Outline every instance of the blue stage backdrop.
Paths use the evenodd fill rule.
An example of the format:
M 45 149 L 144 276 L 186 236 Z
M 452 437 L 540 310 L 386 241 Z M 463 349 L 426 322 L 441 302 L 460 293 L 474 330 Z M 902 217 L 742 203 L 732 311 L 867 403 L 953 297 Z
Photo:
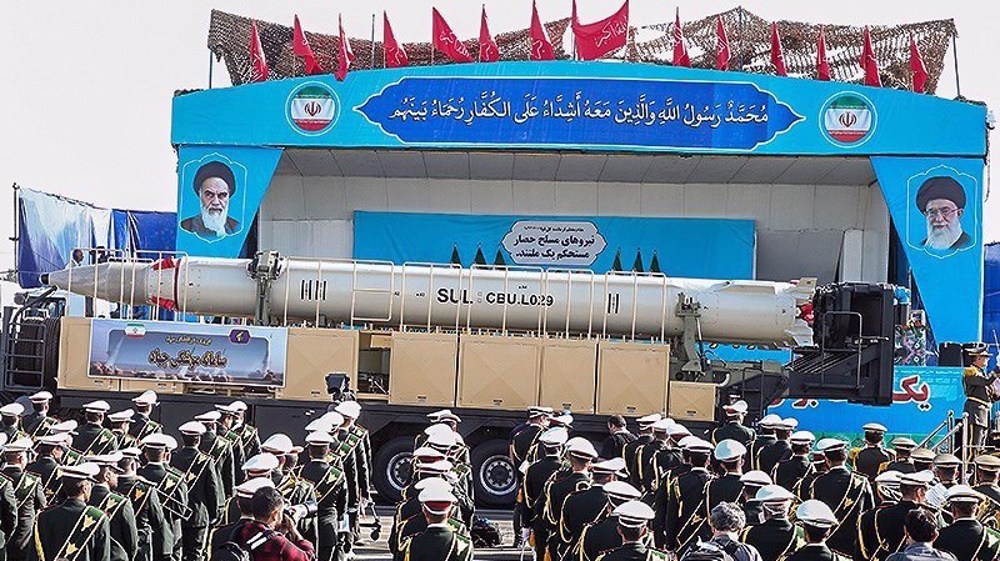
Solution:
M 668 276 L 721 279 L 752 279 L 754 275 L 755 234 L 753 220 L 546 216 L 468 215 L 377 212 L 357 211 L 354 222 L 354 258 L 362 260 L 385 260 L 400 264 L 411 262 L 451 263 L 456 258 L 465 267 L 477 262 L 491 264 L 500 263 L 510 266 L 553 268 L 583 268 L 603 273 L 613 269 L 650 271 L 656 269 Z

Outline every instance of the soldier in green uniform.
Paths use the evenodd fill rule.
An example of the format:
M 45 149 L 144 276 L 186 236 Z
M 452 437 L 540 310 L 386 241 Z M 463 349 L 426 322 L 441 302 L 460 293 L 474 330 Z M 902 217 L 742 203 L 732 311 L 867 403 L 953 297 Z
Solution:
M 81 461 L 83 456 L 82 452 L 73 446 L 74 436 L 77 435 L 78 421 L 70 419 L 49 425 L 47 433 L 51 436 L 63 436 L 68 438 L 65 452 L 61 460 L 61 465 L 75 465 Z
M 358 543 L 360 516 L 367 504 L 371 503 L 370 480 L 370 475 L 372 467 L 372 455 L 370 439 L 368 431 L 357 422 L 361 412 L 361 406 L 357 401 L 349 400 L 340 403 L 335 406 L 335 411 L 341 414 L 345 420 L 340 430 L 346 432 L 347 441 L 352 442 L 357 476 L 357 486 L 358 492 L 355 504 L 349 506 L 348 511 L 352 532 Z M 447 424 L 453 434 L 457 434 L 457 425 Z M 466 490 L 471 495 L 471 483 Z M 460 455 L 458 459 L 468 461 Z M 469 472 L 471 477 L 471 468 Z
M 749 526 L 742 534 L 741 541 L 755 548 L 760 554 L 762 561 L 776 561 L 784 559 L 805 544 L 805 537 L 802 528 L 792 524 L 788 517 L 790 508 L 795 496 L 785 488 L 778 485 L 769 485 L 760 489 L 754 499 L 761 503 L 765 522 L 755 526 Z
M 894 470 L 903 473 L 911 473 L 917 471 L 911 458 L 912 451 L 917 448 L 917 443 L 908 437 L 899 436 L 892 439 L 891 443 L 892 444 L 896 458 L 885 465 L 884 471 Z
M 911 457 L 914 467 L 914 471 L 918 471 L 933 470 L 934 461 L 937 456 L 934 452 L 926 448 L 918 447 L 911 453 Z
M 83 464 L 76 466 L 60 467 L 58 476 L 66 498 L 60 503 L 39 514 L 34 527 L 34 548 L 29 550 L 29 561 L 110 561 L 111 549 L 109 523 L 108 517 L 98 508 L 87 504 L 91 494 L 94 479 L 101 469 L 96 464 Z
M 765 519 L 762 504 L 756 500 L 757 493 L 763 488 L 774 483 L 769 475 L 759 470 L 752 470 L 745 473 L 740 477 L 740 481 L 743 485 L 743 492 L 739 502 L 743 508 L 747 526 L 755 526 L 763 523 Z
M 510 453 L 511 459 L 516 466 L 520 466 L 524 461 L 533 460 L 529 457 L 529 453 L 535 445 L 538 437 L 548 426 L 549 420 L 552 416 L 553 412 L 551 408 L 534 406 L 528 408 L 528 417 L 527 421 L 513 430 L 511 434 Z
M 256 478 L 246 480 L 235 488 L 235 499 L 240 516 L 236 520 L 224 525 L 212 527 L 209 533 L 208 561 L 212 561 L 212 556 L 224 543 L 233 541 L 235 531 L 247 521 L 253 519 L 251 499 L 258 489 L 270 487 L 274 487 L 273 481 L 267 478 Z
M 418 498 L 420 491 L 424 489 L 430 480 L 442 480 L 448 484 L 448 490 L 454 494 L 454 489 L 452 484 L 446 480 L 451 477 L 452 463 L 444 458 L 433 461 L 421 463 L 417 466 L 416 476 L 418 479 L 409 485 L 407 495 L 396 507 L 389 536 L 389 544 L 390 552 L 394 554 L 398 552 L 404 526 L 412 519 L 419 517 L 422 508 Z
M 207 431 L 202 435 L 199 448 L 202 452 L 210 456 L 215 464 L 219 474 L 224 496 L 231 497 L 236 483 L 236 471 L 242 463 L 236 464 L 232 442 L 217 431 L 219 421 L 222 415 L 219 411 L 213 410 L 195 416 L 194 420 L 202 423 Z
M 675 466 L 680 457 L 673 448 L 671 442 L 670 430 L 677 424 L 669 418 L 664 418 L 652 424 L 652 440 L 637 450 L 636 459 L 638 474 L 639 489 L 643 491 L 646 496 L 651 497 L 655 495 L 659 471 L 666 471 Z
M 707 519 L 712 509 L 720 503 L 725 502 L 740 503 L 744 485 L 741 480 L 743 460 L 747 451 L 745 447 L 738 441 L 728 439 L 719 442 L 714 449 L 714 458 L 719 464 L 722 474 L 708 483 L 706 487 L 702 510 L 702 516 Z
M 668 418 L 654 423 L 654 435 L 656 425 L 668 424 L 666 432 L 669 439 L 665 447 L 657 450 L 652 460 L 652 471 L 653 479 L 650 490 L 645 497 L 647 504 L 651 501 L 655 502 L 658 495 L 665 486 L 665 482 L 675 470 L 684 465 L 683 450 L 679 443 L 671 434 L 678 435 L 680 426 Z
M 470 539 L 452 530 L 447 522 L 451 511 L 457 503 L 457 497 L 443 489 L 428 488 L 420 493 L 419 497 L 427 525 L 426 530 L 405 540 L 396 556 L 396 560 L 417 561 L 471 561 L 473 557 L 473 547 Z
M 624 471 L 624 458 L 617 457 L 613 459 L 593 462 L 591 466 L 592 484 L 588 488 L 570 493 L 563 503 L 559 518 L 559 541 L 556 545 L 557 559 L 563 559 L 576 547 L 585 527 L 598 521 L 606 512 L 609 500 L 604 485 L 617 479 L 617 474 Z
M 595 561 L 603 553 L 618 547 L 622 545 L 622 538 L 618 531 L 618 518 L 613 513 L 616 508 L 627 502 L 640 499 L 641 491 L 626 482 L 616 480 L 607 483 L 602 487 L 607 496 L 608 502 L 605 509 L 599 518 L 584 528 L 574 550 L 567 559 L 573 561 Z
M 976 517 L 978 508 L 984 496 L 965 485 L 956 485 L 948 490 L 947 504 L 954 521 L 949 525 L 941 529 L 934 543 L 935 548 L 953 554 L 960 561 L 994 561 L 1000 558 L 1000 541 L 996 532 L 987 529 Z
M 736 440 L 746 447 L 756 438 L 756 434 L 754 430 L 744 425 L 744 422 L 748 408 L 748 404 L 744 400 L 740 400 L 734 403 L 725 405 L 722 408 L 725 418 L 725 422 L 720 426 L 714 429 L 712 433 L 711 442 L 715 444 L 727 439 Z
M 248 459 L 241 467 L 241 479 L 245 480 L 255 478 L 267 478 L 273 481 L 276 479 L 274 475 L 280 465 L 280 461 L 277 456 L 267 452 L 263 452 Z M 234 520 L 239 518 L 239 510 L 235 500 L 231 498 L 226 501 L 223 510 L 223 523 L 227 524 Z
M 138 440 L 130 434 L 130 427 L 133 421 L 135 414 L 132 409 L 127 409 L 122 411 L 111 413 L 107 416 L 109 427 L 114 437 L 114 444 L 113 449 L 118 450 L 135 447 L 138 445 Z
M 996 504 L 1000 504 L 1000 485 L 998 485 L 998 477 L 1000 477 L 1000 458 L 987 454 L 982 454 L 975 459 L 975 484 L 974 489 Z
M 144 438 L 142 443 L 146 464 L 137 470 L 137 475 L 154 484 L 160 498 L 165 517 L 170 523 L 173 541 L 170 546 L 172 560 L 180 561 L 183 541 L 182 522 L 192 513 L 188 504 L 188 490 L 183 474 L 170 466 L 169 461 L 170 452 L 178 447 L 176 441 L 172 436 L 160 433 L 154 433 Z
M 230 410 L 235 411 L 235 417 L 231 430 L 240 438 L 240 445 L 244 453 L 245 457 L 250 457 L 261 452 L 261 441 L 256 427 L 248 423 L 246 419 L 246 415 L 248 408 L 247 404 L 241 400 L 236 400 L 229 405 Z
M 21 418 L 24 412 L 24 405 L 14 402 L 0 407 L 0 433 L 6 435 L 8 443 L 14 441 L 28 434 L 21 429 Z
M 874 508 L 874 497 L 869 481 L 863 475 L 850 471 L 845 464 L 847 460 L 847 443 L 841 440 L 827 438 L 819 441 L 818 448 L 823 451 L 829 468 L 828 472 L 820 475 L 812 480 L 808 497 L 820 500 L 832 509 L 840 523 L 833 531 L 828 539 L 829 547 L 834 551 L 846 555 L 853 555 L 857 534 L 857 523 L 861 513 Z
M 562 475 L 558 472 L 552 475 L 546 484 L 541 499 L 544 504 L 542 512 L 547 527 L 551 529 L 546 545 L 549 557 L 554 560 L 559 558 L 557 548 L 559 541 L 559 518 L 565 500 L 574 492 L 589 488 L 592 483 L 591 472 L 591 464 L 597 456 L 597 451 L 591 442 L 581 437 L 575 437 L 568 440 L 565 447 L 567 457 L 570 463 L 569 471 Z
M 529 465 L 527 460 L 520 465 L 525 468 L 522 486 L 519 496 L 523 501 L 523 514 L 522 528 L 530 528 L 533 535 L 533 544 L 537 559 L 543 559 L 544 549 L 551 530 L 544 519 L 544 490 L 549 478 L 563 466 L 562 457 L 562 448 L 568 439 L 568 432 L 564 427 L 545 429 L 537 438 L 539 459 Z M 526 537 L 522 535 L 522 546 Z
M 6 557 L 4 555 L 7 542 L 11 540 L 18 524 L 18 508 L 13 481 L 5 476 L 0 476 L 0 557 Z M 6 443 L 6 435 L 0 435 L 0 446 Z
M 900 478 L 902 474 L 896 471 L 886 470 L 879 474 L 875 479 L 872 486 L 875 495 L 876 505 L 876 510 L 884 506 L 890 506 L 899 502 L 901 498 L 900 485 Z M 868 513 L 864 513 L 861 518 L 863 518 Z
M 638 433 L 635 440 L 625 445 L 623 452 L 623 457 L 626 462 L 626 468 L 628 472 L 628 481 L 632 486 L 640 489 L 641 485 L 639 477 L 638 451 L 653 440 L 653 424 L 662 419 L 662 414 L 656 413 L 640 417 L 636 421 L 638 428 Z
M 792 453 L 791 445 L 789 440 L 792 433 L 798 425 L 798 421 L 793 418 L 785 418 L 774 423 L 774 433 L 775 441 L 761 448 L 757 454 L 757 469 L 769 474 L 773 473 L 775 467 L 778 463 L 791 457 Z
M 798 482 L 810 471 L 811 463 L 809 455 L 815 439 L 813 433 L 806 431 L 797 431 L 790 436 L 789 441 L 792 451 L 791 457 L 778 463 L 771 474 L 774 483 L 792 491 Z
M 49 405 L 53 396 L 50 392 L 43 390 L 34 394 L 29 397 L 33 411 L 24 417 L 22 421 L 23 429 L 32 439 L 37 439 L 48 434 L 48 427 L 58 421 L 48 415 Z
M 693 542 L 700 538 L 706 539 L 710 534 L 707 527 L 707 522 L 702 515 L 705 496 L 705 489 L 712 476 L 708 468 L 710 456 L 714 449 L 710 442 L 695 437 L 686 442 L 686 448 L 691 467 L 689 471 L 675 479 L 667 499 L 665 518 L 664 539 L 664 547 L 668 550 L 680 554 Z
M 56 474 L 57 469 L 62 463 L 62 459 L 68 448 L 71 436 L 66 433 L 54 435 L 45 435 L 38 439 L 36 447 L 37 458 L 26 466 L 25 470 L 39 477 L 46 499 L 51 500 L 55 495 L 60 486 L 59 479 Z
M 272 472 L 272 480 L 289 505 L 316 505 L 316 497 L 312 483 L 298 476 L 291 461 L 298 454 L 294 452 L 295 446 L 287 435 L 276 433 L 267 438 L 261 445 L 260 449 L 275 456 L 279 463 L 278 468 Z M 309 517 L 299 520 L 299 530 L 304 535 L 315 535 L 315 517 Z
M 412 500 L 416 502 L 417 508 L 395 528 L 390 536 L 390 552 L 395 556 L 400 552 L 403 544 L 406 540 L 426 530 L 427 522 L 423 512 L 423 507 L 419 500 L 419 495 L 428 490 L 442 490 L 453 494 L 453 485 L 443 478 L 437 477 L 432 477 L 421 480 L 414 485 L 415 494 Z M 447 522 L 452 531 L 461 536 L 470 537 L 469 527 L 461 520 L 461 516 L 458 512 L 462 499 L 456 495 L 457 502 L 450 512 Z
M 748 448 L 748 463 L 746 464 L 749 469 L 758 470 L 760 469 L 759 457 L 761 450 L 776 442 L 775 431 L 777 427 L 782 421 L 781 417 L 775 414 L 767 414 L 758 421 L 758 428 L 757 437 L 753 440 Z
M 133 405 L 135 412 L 134 422 L 129 426 L 129 433 L 137 442 L 141 441 L 148 435 L 162 431 L 162 426 L 157 422 L 150 418 L 153 408 L 158 404 L 158 396 L 154 391 L 148 390 L 137 396 L 132 399 Z
M 832 510 L 822 501 L 809 499 L 801 503 L 796 511 L 796 519 L 801 523 L 807 543 L 789 557 L 787 561 L 851 561 L 850 557 L 844 556 L 833 551 L 826 545 L 826 540 L 834 528 L 838 526 L 839 522 Z
M 855 470 L 872 481 L 888 463 L 895 460 L 895 452 L 885 449 L 882 445 L 887 428 L 879 423 L 868 423 L 863 426 L 865 446 L 854 455 L 853 465 Z
M 317 535 L 312 540 L 316 547 L 318 561 L 329 561 L 340 556 L 342 551 L 340 547 L 342 533 L 348 529 L 346 516 L 347 494 L 345 475 L 341 467 L 328 462 L 330 447 L 335 439 L 328 433 L 320 431 L 310 432 L 306 439 L 310 461 L 302 466 L 301 477 L 311 482 L 315 488 L 317 507 Z
M 223 438 L 229 442 L 229 449 L 232 456 L 234 475 L 233 486 L 237 485 L 244 480 L 245 474 L 239 469 L 252 454 L 248 455 L 241 436 L 234 429 L 238 418 L 246 406 L 241 400 L 227 405 L 218 405 L 214 406 L 221 415 L 215 428 L 218 436 Z
M 1 472 L 12 482 L 17 508 L 17 524 L 11 533 L 7 534 L 7 561 L 23 561 L 27 558 L 32 542 L 32 531 L 36 516 L 47 504 L 40 476 L 25 471 L 28 453 L 32 448 L 33 444 L 30 438 L 23 437 L 6 445 L 3 449 L 4 463 Z
M 83 405 L 85 423 L 77 429 L 72 445 L 75 450 L 79 451 L 82 456 L 100 455 L 112 450 L 116 444 L 116 440 L 112 432 L 104 426 L 105 415 L 110 410 L 110 406 L 106 401 L 98 400 Z
M 623 544 L 598 556 L 598 561 L 668 561 L 667 553 L 647 547 L 645 543 L 650 521 L 656 515 L 651 507 L 640 501 L 628 501 L 615 509 L 613 514 L 617 517 L 618 529 Z
M 977 450 L 984 446 L 989 430 L 989 415 L 992 404 L 997 398 L 992 389 L 992 385 L 998 378 L 998 368 L 987 374 L 985 371 L 989 357 L 988 345 L 980 344 L 972 345 L 965 349 L 967 367 L 963 371 L 963 386 L 966 397 L 964 412 L 968 414 L 971 432 L 970 443 Z
M 811 455 L 811 465 L 810 469 L 795 486 L 792 490 L 800 500 L 805 500 L 809 498 L 808 494 L 811 488 L 812 482 L 818 476 L 828 471 L 828 466 L 826 462 L 825 455 L 822 451 L 814 450 Z
M 171 466 L 182 473 L 188 490 L 188 504 L 192 514 L 182 522 L 182 561 L 203 561 L 205 554 L 205 547 L 208 530 L 219 521 L 224 496 L 216 467 L 212 458 L 199 450 L 201 436 L 206 432 L 205 426 L 196 420 L 181 425 L 178 429 L 182 436 L 183 446 L 171 457 Z
M 87 504 L 99 508 L 109 520 L 110 542 L 110 561 L 131 561 L 138 546 L 138 535 L 136 519 L 130 499 L 112 490 L 117 489 L 118 477 L 122 470 L 119 465 L 124 456 L 119 450 L 111 454 L 86 457 L 84 463 L 94 463 L 100 467 L 100 471 L 97 475 Z
M 136 521 L 138 543 L 132 561 L 168 561 L 172 555 L 174 539 L 172 527 L 163 510 L 160 501 L 160 495 L 153 483 L 140 477 L 136 473 L 141 452 L 138 448 L 122 449 L 123 458 L 119 463 L 122 473 L 118 475 L 118 483 L 116 492 L 129 498 Z

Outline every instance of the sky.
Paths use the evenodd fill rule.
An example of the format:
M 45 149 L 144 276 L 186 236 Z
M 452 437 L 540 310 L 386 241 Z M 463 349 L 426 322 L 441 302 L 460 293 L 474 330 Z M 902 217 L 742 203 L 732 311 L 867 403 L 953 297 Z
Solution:
M 347 35 L 368 37 L 373 13 L 388 10 L 398 40 L 404 42 L 429 40 L 431 6 L 438 7 L 461 38 L 478 36 L 480 3 L 467 0 L 369 0 L 365 2 L 231 0 L 152 2 L 109 0 L 32 2 L 9 0 L 0 3 L 0 67 L 5 75 L 0 81 L 0 186 L 20 185 L 112 207 L 174 211 L 176 196 L 176 155 L 169 142 L 171 100 L 175 90 L 208 87 L 210 57 L 206 45 L 211 8 L 290 25 L 296 12 L 307 30 L 334 34 L 338 10 L 342 10 Z M 954 17 L 959 33 L 958 45 L 962 94 L 968 98 L 987 102 L 990 107 L 1000 107 L 1000 73 L 995 62 L 1000 43 L 996 25 L 1000 18 L 1000 4 L 978 0 L 939 2 L 900 0 L 816 2 L 780 0 L 742 2 L 745 8 L 769 20 L 785 19 L 838 24 L 896 24 Z M 695 19 L 733 8 L 738 2 L 711 0 L 630 0 L 632 26 L 669 21 L 678 6 L 683 19 Z M 531 0 L 487 0 L 486 6 L 494 34 L 528 27 Z M 12 265 L 12 194 L 0 193 L 0 271 Z M 1000 197 L 994 195 L 986 202 L 985 241 L 1000 241 Z M 612 0 L 577 0 L 582 20 L 598 19 L 610 13 Z M 569 16 L 570 0 L 537 0 L 543 21 Z M 950 53 L 937 95 L 948 98 L 955 97 L 955 76 Z M 214 87 L 230 84 L 223 63 L 215 64 Z

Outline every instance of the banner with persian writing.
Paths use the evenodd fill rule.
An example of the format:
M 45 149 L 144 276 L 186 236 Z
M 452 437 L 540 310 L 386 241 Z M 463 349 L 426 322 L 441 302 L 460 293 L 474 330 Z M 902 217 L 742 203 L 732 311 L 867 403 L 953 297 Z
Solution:
M 150 381 L 249 385 L 276 387 L 284 386 L 287 348 L 287 329 L 265 327 L 108 319 L 94 319 L 92 323 L 88 375 L 98 378 L 133 379 Z

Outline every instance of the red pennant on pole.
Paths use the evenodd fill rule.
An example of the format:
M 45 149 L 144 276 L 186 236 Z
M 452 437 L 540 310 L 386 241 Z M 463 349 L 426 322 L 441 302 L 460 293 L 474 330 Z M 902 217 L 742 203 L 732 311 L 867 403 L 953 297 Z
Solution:
M 251 68 L 251 73 L 250 82 L 256 82 L 268 80 L 269 69 L 263 49 L 255 20 L 252 20 L 250 34 L 249 49 Z
M 871 86 L 881 87 L 878 65 L 872 46 L 870 32 L 869 28 L 866 26 L 863 33 L 863 48 L 861 57 L 859 61 L 860 65 L 865 72 L 864 85 Z
M 817 44 L 817 61 L 816 65 L 817 71 L 817 80 L 830 81 L 831 79 L 830 66 L 827 57 L 826 50 L 825 29 L 821 26 Z
M 673 52 L 672 65 L 677 66 L 691 67 L 690 60 L 684 39 L 683 30 L 679 16 L 679 8 L 677 8 L 673 33 Z
M 354 55 L 351 49 L 349 41 L 346 37 L 344 31 L 342 24 L 342 17 L 338 15 L 339 37 L 338 66 L 334 74 L 338 81 L 343 81 L 347 75 L 350 64 L 354 60 Z
M 456 36 L 448 24 L 441 15 L 436 8 L 432 8 L 432 23 L 433 43 L 434 49 L 438 50 L 446 55 L 452 60 L 456 62 L 472 62 L 473 60 L 468 50 L 465 46 Z
M 384 10 L 383 40 L 385 56 L 385 65 L 389 68 L 406 67 L 409 63 L 408 57 L 402 46 L 397 43 L 386 12 Z
M 717 18 L 717 25 L 716 29 L 717 39 L 717 70 L 728 70 L 731 57 L 729 41 L 727 35 L 721 16 L 720 14 Z
M 572 29 L 575 37 L 575 46 L 578 57 L 583 60 L 593 60 L 598 59 L 625 46 L 627 39 L 628 31 L 629 1 L 626 0 L 619 10 L 607 18 L 588 24 L 581 24 L 576 15 L 576 4 L 574 0 L 573 7 Z
M 530 60 L 555 60 L 553 48 L 539 17 L 536 4 L 533 0 L 532 9 L 532 16 L 530 28 L 531 48 Z
M 777 25 L 776 23 L 771 23 L 771 50 L 770 54 L 772 65 L 773 65 L 778 76 L 787 76 L 787 74 L 783 52 Z
M 926 83 L 928 79 L 928 73 L 926 69 L 920 52 L 914 38 L 912 32 L 910 35 L 910 69 L 913 75 L 912 82 L 914 92 L 923 94 L 926 90 Z
M 302 59 L 305 65 L 305 74 L 309 75 L 318 74 L 323 72 L 307 39 L 302 29 L 298 16 L 296 14 L 294 18 L 293 41 L 293 54 Z
M 488 23 L 488 19 L 485 8 L 485 4 L 482 5 L 481 22 L 479 40 L 479 62 L 495 62 L 499 61 L 499 49 L 489 30 Z

